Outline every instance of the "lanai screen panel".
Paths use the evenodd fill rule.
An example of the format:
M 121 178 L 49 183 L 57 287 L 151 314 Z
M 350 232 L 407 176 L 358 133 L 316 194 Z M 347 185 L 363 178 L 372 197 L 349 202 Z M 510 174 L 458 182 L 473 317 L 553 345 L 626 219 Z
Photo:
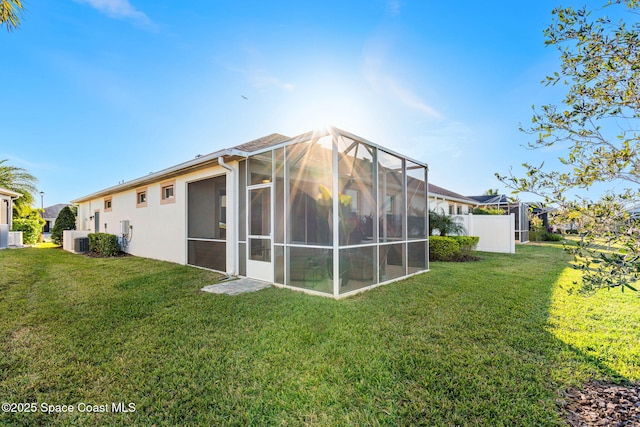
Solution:
M 226 175 L 193 182 L 188 184 L 188 222 L 187 226 L 188 232 L 188 264 L 220 271 L 226 271 Z
M 273 151 L 274 191 L 274 278 L 276 283 L 334 295 L 346 294 L 428 269 L 428 239 L 427 178 L 424 166 L 387 151 L 349 134 L 336 132 L 329 135 L 291 144 Z
M 407 172 L 407 232 L 409 240 L 418 239 L 426 239 L 428 234 L 427 223 L 428 214 L 427 209 L 427 194 L 425 168 L 412 162 L 407 160 L 406 162 Z
M 287 243 L 286 258 L 287 277 L 286 284 L 328 293 L 333 293 L 332 277 L 333 217 L 333 205 L 331 192 L 333 187 L 333 156 L 331 135 L 297 143 L 286 147 L 286 173 L 288 206 L 286 207 L 287 223 L 285 239 Z
M 404 170 L 404 160 L 392 154 L 378 150 L 378 181 L 380 205 L 379 213 L 380 223 L 380 242 L 390 242 L 403 240 L 404 236 L 404 211 L 405 207 L 404 190 L 405 183 Z

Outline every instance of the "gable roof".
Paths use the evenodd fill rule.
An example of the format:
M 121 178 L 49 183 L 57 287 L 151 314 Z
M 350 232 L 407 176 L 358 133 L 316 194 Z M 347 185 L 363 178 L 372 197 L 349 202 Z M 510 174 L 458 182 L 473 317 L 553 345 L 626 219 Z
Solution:
M 152 184 L 194 171 L 218 165 L 218 159 L 222 157 L 226 161 L 250 157 L 252 153 L 280 145 L 288 145 L 303 141 L 309 138 L 318 138 L 330 135 L 338 135 L 353 139 L 381 149 L 392 154 L 408 159 L 420 166 L 427 167 L 425 163 L 418 161 L 396 153 L 362 138 L 334 127 L 330 127 L 320 131 L 311 131 L 292 138 L 276 133 L 247 142 L 230 148 L 224 149 L 205 155 L 200 155 L 190 160 L 127 182 L 110 187 L 71 201 L 71 203 L 75 204 Z
M 43 218 L 57 218 L 60 212 L 64 207 L 69 206 L 71 205 L 67 204 L 57 204 L 55 205 L 49 206 L 45 208 L 43 214 Z
M 428 193 L 430 197 L 434 197 L 438 196 L 446 199 L 465 203 L 473 205 L 477 205 L 478 203 L 477 201 L 439 186 L 429 183 L 428 184 Z
M 234 147 L 232 148 L 239 151 L 252 152 L 279 144 L 292 138 L 288 137 L 277 133 L 274 133 L 267 136 L 256 139 Z

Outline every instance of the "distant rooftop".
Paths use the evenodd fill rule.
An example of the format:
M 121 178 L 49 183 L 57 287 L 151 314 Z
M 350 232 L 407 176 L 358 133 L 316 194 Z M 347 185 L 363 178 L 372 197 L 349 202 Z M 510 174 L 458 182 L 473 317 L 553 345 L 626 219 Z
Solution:
M 455 200 L 466 202 L 470 204 L 475 204 L 479 203 L 477 201 L 439 186 L 435 185 L 431 183 L 428 183 L 428 192 L 430 196 L 441 196 L 450 199 L 457 199 Z
M 68 204 L 54 204 L 56 205 L 49 206 L 44 209 L 43 218 L 57 218 L 60 212 L 64 207 L 69 206 L 71 206 Z
M 277 133 L 273 133 L 273 134 L 250 141 L 234 147 L 233 148 L 237 150 L 247 152 L 251 152 L 270 147 L 291 139 L 291 138 Z

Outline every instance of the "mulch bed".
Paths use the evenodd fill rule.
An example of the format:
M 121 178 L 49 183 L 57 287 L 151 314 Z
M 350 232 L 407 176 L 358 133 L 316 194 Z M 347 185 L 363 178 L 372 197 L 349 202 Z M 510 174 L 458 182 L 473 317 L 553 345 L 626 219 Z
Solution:
M 629 426 L 640 426 L 640 383 L 634 383 L 625 386 L 595 381 L 586 383 L 584 388 L 579 390 L 571 388 L 566 391 L 564 397 L 557 402 L 565 414 L 565 418 L 568 424 L 573 427 L 610 426 L 616 427 Z

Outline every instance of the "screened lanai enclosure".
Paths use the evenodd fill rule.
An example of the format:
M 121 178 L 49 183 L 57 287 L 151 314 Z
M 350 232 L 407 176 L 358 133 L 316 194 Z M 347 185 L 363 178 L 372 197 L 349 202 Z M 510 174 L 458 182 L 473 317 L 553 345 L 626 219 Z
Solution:
M 237 246 L 239 275 L 263 280 L 286 286 L 336 297 L 428 270 L 428 227 L 427 168 L 425 164 L 406 158 L 346 132 L 332 128 L 322 133 L 313 133 L 253 151 L 238 163 L 238 225 Z M 221 186 L 212 181 L 201 186 L 217 193 L 217 206 L 207 207 L 220 218 L 224 215 L 220 207 L 223 202 Z M 223 250 L 222 240 L 211 234 L 207 241 L 197 240 L 195 244 Z

